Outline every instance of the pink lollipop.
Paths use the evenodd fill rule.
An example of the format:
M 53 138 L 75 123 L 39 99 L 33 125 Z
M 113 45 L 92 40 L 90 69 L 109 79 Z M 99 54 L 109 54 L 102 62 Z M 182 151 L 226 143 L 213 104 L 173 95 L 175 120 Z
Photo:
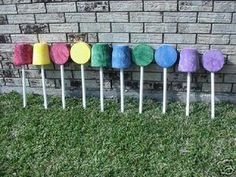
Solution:
M 59 64 L 60 65 L 61 75 L 61 79 L 62 95 L 62 106 L 64 110 L 65 108 L 65 94 L 64 77 L 64 64 L 68 61 L 70 52 L 70 50 L 66 43 L 55 43 L 51 45 L 50 50 L 50 55 L 51 59 L 55 64 Z
M 20 44 L 16 44 L 14 50 L 13 61 L 14 65 L 22 66 L 22 79 L 23 97 L 23 107 L 26 107 L 26 93 L 25 76 L 25 72 L 24 65 L 29 64 L 33 63 L 32 62 L 33 49 L 31 45 L 30 44 L 18 43 Z

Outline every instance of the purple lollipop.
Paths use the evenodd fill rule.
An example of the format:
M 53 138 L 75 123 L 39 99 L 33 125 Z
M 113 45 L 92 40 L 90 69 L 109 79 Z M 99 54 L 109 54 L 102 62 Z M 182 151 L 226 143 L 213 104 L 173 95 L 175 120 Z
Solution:
M 202 63 L 204 68 L 205 69 L 210 72 L 216 72 L 220 71 L 223 67 L 224 63 L 224 57 L 221 51 L 214 49 L 215 50 L 210 50 L 205 52 L 203 55 L 202 59 Z
M 199 66 L 199 55 L 197 50 L 196 49 L 186 48 L 187 49 L 182 49 L 180 53 L 180 59 L 178 67 L 178 70 L 182 72 L 196 72 L 198 70 Z

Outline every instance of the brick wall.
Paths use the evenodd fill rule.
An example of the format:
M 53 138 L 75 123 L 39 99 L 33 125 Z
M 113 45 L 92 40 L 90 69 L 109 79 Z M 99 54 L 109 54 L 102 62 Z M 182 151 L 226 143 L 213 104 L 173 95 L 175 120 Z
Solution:
M 34 43 L 39 41 L 56 42 L 67 42 L 72 43 L 77 40 L 82 39 L 90 43 L 104 42 L 113 44 L 120 43 L 126 43 L 132 46 L 141 42 L 149 44 L 155 48 L 164 43 L 170 43 L 178 49 L 185 47 L 196 47 L 200 53 L 208 49 L 216 48 L 222 50 L 226 59 L 226 64 L 223 70 L 216 75 L 216 83 L 217 99 L 235 102 L 236 88 L 236 1 L 233 0 L 229 1 L 198 0 L 194 1 L 178 0 L 132 0 L 128 1 L 114 0 L 105 1 L 47 0 L 0 0 L 0 92 L 7 92 L 13 90 L 20 91 L 21 87 L 20 68 L 14 67 L 12 63 L 12 50 L 14 42 L 25 42 Z M 162 70 L 154 63 L 145 68 L 145 95 L 157 98 L 161 97 L 162 85 Z M 210 87 L 210 75 L 202 69 L 197 73 L 193 75 L 192 90 L 196 93 L 192 95 L 192 99 L 200 100 L 203 99 L 207 100 Z M 175 99 L 183 99 L 186 83 L 186 75 L 177 72 L 176 68 L 169 69 L 168 82 L 169 96 Z M 80 70 L 79 66 L 70 61 L 65 68 L 65 79 L 67 95 L 76 95 L 80 94 Z M 119 89 L 119 72 L 108 68 L 105 72 L 105 93 L 107 97 L 115 97 L 118 93 Z M 53 64 L 47 67 L 46 74 L 48 90 L 50 94 L 60 94 L 60 76 L 59 67 Z M 125 72 L 126 95 L 138 96 L 139 74 L 139 68 L 134 66 Z M 41 81 L 39 68 L 29 65 L 27 68 L 27 80 L 28 90 L 37 93 L 41 93 Z M 90 95 L 97 95 L 99 90 L 99 84 L 98 71 L 86 65 L 86 86 Z

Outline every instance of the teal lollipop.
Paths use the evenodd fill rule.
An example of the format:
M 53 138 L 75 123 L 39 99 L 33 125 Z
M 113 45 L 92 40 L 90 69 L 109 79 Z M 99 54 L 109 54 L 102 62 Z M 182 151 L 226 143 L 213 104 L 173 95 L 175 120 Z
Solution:
M 108 44 L 101 44 L 97 43 L 99 44 L 95 44 L 92 46 L 92 50 L 91 65 L 93 67 L 98 67 L 101 69 L 99 70 L 100 76 L 100 102 L 101 112 L 105 111 L 104 110 L 104 102 L 103 85 L 103 67 L 107 67 L 110 66 L 111 60 L 111 49 Z
M 135 64 L 139 66 L 140 66 L 140 85 L 139 102 L 139 111 L 140 115 L 142 113 L 143 101 L 143 84 L 144 66 L 150 65 L 149 64 L 153 61 L 154 57 L 154 52 L 153 48 L 149 46 L 144 44 L 139 44 L 141 45 L 137 45 L 132 51 L 132 59 Z

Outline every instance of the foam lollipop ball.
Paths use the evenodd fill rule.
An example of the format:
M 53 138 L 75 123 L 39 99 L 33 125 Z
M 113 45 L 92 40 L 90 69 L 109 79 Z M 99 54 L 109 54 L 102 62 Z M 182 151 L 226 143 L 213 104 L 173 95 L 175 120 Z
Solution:
M 198 70 L 199 66 L 199 55 L 197 50 L 196 49 L 186 48 L 187 49 L 182 49 L 180 53 L 180 58 L 178 68 L 179 71 L 184 72 L 196 72 Z
M 131 65 L 131 55 L 129 46 L 125 45 L 115 45 L 113 46 L 112 57 L 112 67 L 118 69 L 122 69 L 129 68 Z
M 80 42 L 76 43 L 71 47 L 70 54 L 73 61 L 78 64 L 82 64 L 80 65 L 87 63 L 89 61 L 91 54 L 91 49 L 89 45 L 90 44 L 88 44 L 84 42 Z
M 146 66 L 150 64 L 153 60 L 154 56 L 154 52 L 153 48 L 149 46 L 144 44 L 139 44 L 141 45 L 137 45 L 132 51 L 132 59 L 135 64 L 139 66 Z
M 175 48 L 169 45 L 161 45 L 157 50 L 156 48 L 155 56 L 155 60 L 158 65 L 163 68 L 168 68 L 172 66 L 176 63 L 177 57 L 177 52 Z
M 21 65 L 32 64 L 33 47 L 29 44 L 19 43 L 21 44 L 16 44 L 14 49 L 13 60 L 14 65 Z
M 208 71 L 211 72 L 217 72 L 221 70 L 223 68 L 224 64 L 224 57 L 221 51 L 215 49 L 213 50 L 206 51 L 203 55 L 202 60 L 203 67 Z
M 55 43 L 51 45 L 50 50 L 50 55 L 51 59 L 55 64 L 62 65 L 66 63 L 68 61 L 70 53 L 70 50 L 67 44 L 63 43 Z
M 91 65 L 93 67 L 106 67 L 110 66 L 111 60 L 111 49 L 108 44 L 94 44 L 92 47 Z

